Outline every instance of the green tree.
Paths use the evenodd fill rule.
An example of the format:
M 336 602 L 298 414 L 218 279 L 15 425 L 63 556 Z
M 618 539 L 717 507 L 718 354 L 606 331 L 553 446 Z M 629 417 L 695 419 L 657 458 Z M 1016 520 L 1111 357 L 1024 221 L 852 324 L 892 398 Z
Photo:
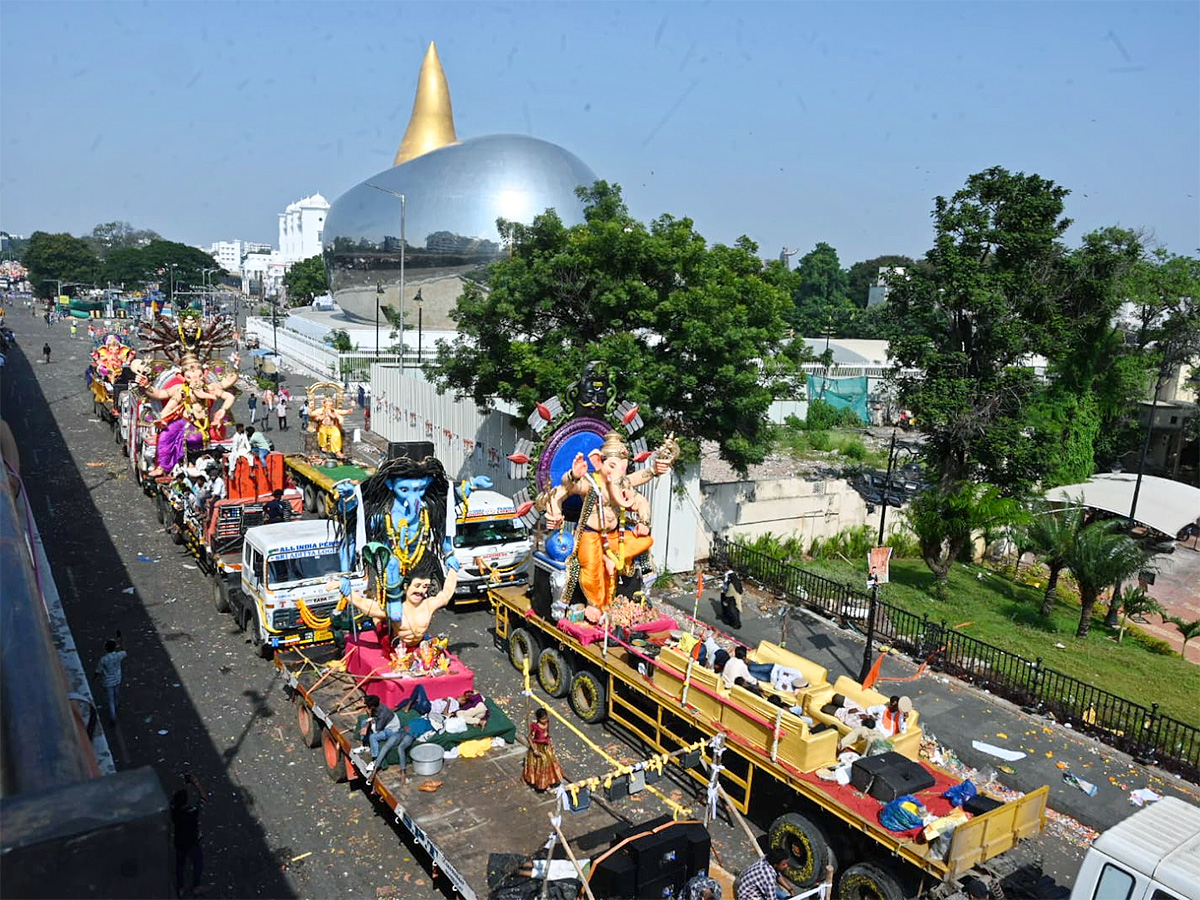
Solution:
M 794 309 L 789 316 L 789 322 L 799 336 L 817 338 L 826 335 L 841 337 L 857 311 L 849 298 L 846 272 L 841 268 L 836 249 L 823 241 L 801 259 L 795 271 Z
M 927 437 L 924 454 L 929 473 L 941 484 L 940 497 L 955 497 L 956 486 L 968 480 L 991 482 L 1008 495 L 1020 495 L 1037 479 L 1041 446 L 1029 446 L 1027 423 L 1030 399 L 1039 396 L 1038 382 L 1022 364 L 1029 355 L 1049 350 L 1046 324 L 1054 318 L 1059 262 L 1065 252 L 1058 240 L 1071 222 L 1061 216 L 1066 190 L 1036 175 L 1013 174 L 997 167 L 969 177 L 966 186 L 951 197 L 934 200 L 935 241 L 924 262 L 892 285 L 888 308 L 893 330 L 890 353 L 903 372 L 897 377 L 904 405 L 914 410 Z
M 879 269 L 884 268 L 903 268 L 907 270 L 914 267 L 915 261 L 908 256 L 892 254 L 880 256 L 853 264 L 848 270 L 846 280 L 848 296 L 853 304 L 861 309 L 866 309 L 868 304 L 870 288 L 876 284 L 879 278 Z
M 219 268 L 211 255 L 199 249 L 177 242 L 162 240 L 153 240 L 140 251 L 149 277 L 157 278 L 169 292 L 172 282 L 176 293 L 200 289 L 203 283 L 203 270 Z
M 107 259 L 108 253 L 118 249 L 142 249 L 154 241 L 162 240 L 161 236 L 152 230 L 134 228 L 129 222 L 115 221 L 96 225 L 89 236 L 83 238 L 101 259 Z
M 935 595 L 945 598 L 950 567 L 968 551 L 976 534 L 1013 523 L 1021 517 L 1020 509 L 1014 500 L 1006 497 L 993 485 L 961 483 L 948 490 L 935 484 L 916 496 L 905 513 L 907 522 L 918 540 L 923 560 L 936 577 Z
M 26 249 L 24 263 L 29 270 L 29 279 L 37 296 L 45 298 L 52 297 L 57 287 L 53 280 L 90 284 L 96 282 L 100 267 L 98 258 L 85 241 L 65 233 L 49 233 L 37 231 L 31 235 Z
M 1084 516 L 1082 507 L 1077 505 L 1064 509 L 1054 510 L 1041 506 L 1034 509 L 1031 519 L 1022 529 L 1030 547 L 1047 565 L 1050 572 L 1040 611 L 1042 619 L 1048 619 L 1052 613 L 1057 591 L 1058 581 L 1061 573 L 1067 565 L 1076 535 L 1083 528 Z
M 319 254 L 310 258 L 294 263 L 285 274 L 283 281 L 290 302 L 294 305 L 311 304 L 314 297 L 327 293 L 330 287 L 323 259 Z
M 590 360 L 600 361 L 610 371 L 617 394 L 639 404 L 654 436 L 674 430 L 693 459 L 700 440 L 717 440 L 721 456 L 740 471 L 764 458 L 771 445 L 771 427 L 766 414 L 780 380 L 793 371 L 789 359 L 781 353 L 789 296 L 765 273 L 754 243 L 742 237 L 734 246 L 708 245 L 689 220 L 663 215 L 646 225 L 630 217 L 617 186 L 602 181 L 577 191 L 585 205 L 585 223 L 568 229 L 551 209 L 528 226 L 500 220 L 498 230 L 513 237 L 512 256 L 492 265 L 488 287 L 467 283 L 453 316 L 464 339 L 452 345 L 440 341 L 431 374 L 441 390 L 451 389 L 484 407 L 495 395 L 515 403 L 525 412 L 577 380 Z
M 355 349 L 352 341 L 348 333 L 345 329 L 334 329 L 324 336 L 323 342 L 339 352 L 349 352 Z
M 132 287 L 146 281 L 157 279 L 142 249 L 130 247 L 118 247 L 107 252 L 101 268 L 101 280 L 107 284 L 120 285 Z
M 1116 531 L 1120 523 L 1114 520 L 1091 523 L 1077 532 L 1066 553 L 1065 563 L 1072 573 L 1079 588 L 1081 605 L 1080 618 L 1076 633 L 1077 637 L 1085 638 L 1089 633 L 1093 611 L 1100 593 L 1105 587 L 1131 577 L 1145 566 L 1148 558 L 1146 553 L 1129 537 Z
M 1192 639 L 1200 635 L 1200 619 L 1193 620 L 1189 622 L 1179 617 L 1173 616 L 1169 616 L 1164 619 L 1174 625 L 1181 634 L 1183 641 L 1181 649 L 1181 657 L 1186 658 L 1186 647 L 1188 642 Z

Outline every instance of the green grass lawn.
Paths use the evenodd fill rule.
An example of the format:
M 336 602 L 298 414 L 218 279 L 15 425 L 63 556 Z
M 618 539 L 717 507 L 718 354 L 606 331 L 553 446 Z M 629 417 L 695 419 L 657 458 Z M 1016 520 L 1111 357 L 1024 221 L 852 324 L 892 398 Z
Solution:
M 1200 726 L 1200 667 L 1186 662 L 1174 653 L 1168 656 L 1152 652 L 1127 633 L 1121 645 L 1101 623 L 1107 604 L 1099 603 L 1089 638 L 1081 640 L 1073 636 L 1079 619 L 1079 606 L 1059 600 L 1048 622 L 1038 616 L 1043 590 L 1013 581 L 1008 576 L 985 567 L 956 564 L 950 574 L 947 601 L 938 601 L 929 594 L 935 577 L 920 560 L 892 560 L 891 582 L 880 589 L 881 599 L 914 614 L 957 627 L 967 635 L 1031 659 L 1042 658 L 1044 665 L 1146 706 L 1158 701 L 1162 712 L 1188 724 Z M 798 565 L 805 570 L 863 589 L 862 565 L 838 560 L 805 560 Z

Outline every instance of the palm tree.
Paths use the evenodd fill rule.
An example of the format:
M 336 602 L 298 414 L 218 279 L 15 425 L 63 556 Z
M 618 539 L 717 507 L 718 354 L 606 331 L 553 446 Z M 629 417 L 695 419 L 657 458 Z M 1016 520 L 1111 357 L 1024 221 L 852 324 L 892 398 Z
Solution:
M 1181 649 L 1181 657 L 1186 658 L 1186 645 L 1193 638 L 1200 636 L 1200 619 L 1187 622 L 1180 617 L 1170 616 L 1165 619 L 1172 623 L 1180 632 L 1183 638 L 1183 645 Z
M 1080 591 L 1081 611 L 1076 636 L 1084 639 L 1089 633 L 1093 609 L 1103 588 L 1133 575 L 1146 565 L 1147 555 L 1131 538 L 1115 531 L 1121 523 L 1116 520 L 1090 524 L 1077 532 L 1065 557 L 1065 564 L 1074 576 Z
M 1038 510 L 1024 530 L 1026 539 L 1032 550 L 1042 557 L 1049 569 L 1049 578 L 1040 611 L 1041 618 L 1048 619 L 1053 609 L 1058 580 L 1062 570 L 1067 566 L 1067 560 L 1076 536 L 1083 527 L 1084 512 L 1081 506 L 1076 505 L 1065 509 L 1053 510 L 1044 509 Z

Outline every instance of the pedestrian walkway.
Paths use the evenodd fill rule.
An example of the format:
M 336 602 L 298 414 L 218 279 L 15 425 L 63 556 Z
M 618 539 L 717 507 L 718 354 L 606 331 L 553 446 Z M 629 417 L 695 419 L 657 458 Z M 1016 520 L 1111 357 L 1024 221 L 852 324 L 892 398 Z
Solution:
M 1049 807 L 1096 831 L 1107 829 L 1135 811 L 1129 793 L 1142 787 L 1200 804 L 1200 788 L 1168 773 L 1133 762 L 1128 756 L 1044 717 L 1028 714 L 1009 702 L 928 669 L 918 674 L 919 666 L 907 657 L 889 653 L 884 660 L 876 689 L 883 693 L 911 696 L 925 734 L 953 753 L 947 761 L 953 768 L 956 762 L 979 772 L 984 782 L 994 779 L 1007 788 L 1024 793 L 1046 784 L 1050 786 Z M 831 682 L 843 674 L 858 678 L 865 643 L 861 637 L 803 609 L 787 607 L 788 616 L 781 615 L 785 604 L 748 586 L 742 627 L 734 636 L 753 648 L 761 639 L 777 642 L 827 668 Z M 699 605 L 698 618 L 725 631 L 727 627 L 719 623 L 719 596 L 717 590 L 706 590 Z M 975 747 L 975 741 L 1024 754 L 1019 760 L 1007 761 Z M 1092 797 L 1063 779 L 1067 773 L 1097 786 Z M 694 595 L 675 595 L 674 604 L 690 613 Z

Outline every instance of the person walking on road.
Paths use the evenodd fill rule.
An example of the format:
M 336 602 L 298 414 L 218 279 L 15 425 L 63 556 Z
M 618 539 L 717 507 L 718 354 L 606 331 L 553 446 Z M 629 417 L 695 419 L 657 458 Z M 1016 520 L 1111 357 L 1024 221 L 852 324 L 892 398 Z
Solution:
M 307 400 L 303 400 L 299 410 L 299 416 L 301 423 L 302 431 L 307 430 L 308 424 L 309 410 Z
M 203 855 L 199 822 L 200 813 L 208 796 L 197 778 L 189 772 L 183 775 L 185 787 L 176 791 L 171 802 L 171 817 L 174 834 L 176 894 L 181 897 L 197 894 L 201 884 L 203 869 Z M 190 860 L 192 871 L 192 885 L 190 891 L 185 886 L 186 867 Z
M 75 339 L 77 335 L 77 326 L 73 321 L 70 326 L 70 335 L 72 339 Z
M 263 421 L 262 431 L 270 431 L 270 418 L 274 408 L 275 400 L 274 392 L 268 387 L 263 394 L 262 399 L 265 410 Z
M 281 394 L 276 401 L 276 409 L 278 417 L 279 430 L 282 432 L 287 431 L 287 401 Z
M 49 364 L 51 356 L 51 348 L 48 342 L 43 345 L 43 352 L 45 364 Z
M 257 405 L 258 401 L 257 396 L 252 390 L 247 397 L 247 404 L 250 414 L 250 424 L 253 425 L 255 423 L 257 414 Z
M 95 674 L 100 680 L 109 714 L 110 723 L 116 723 L 119 700 L 119 693 L 123 678 L 122 665 L 127 656 L 123 643 L 121 632 L 117 630 L 115 640 L 108 640 L 105 645 L 105 652 L 97 663 Z

